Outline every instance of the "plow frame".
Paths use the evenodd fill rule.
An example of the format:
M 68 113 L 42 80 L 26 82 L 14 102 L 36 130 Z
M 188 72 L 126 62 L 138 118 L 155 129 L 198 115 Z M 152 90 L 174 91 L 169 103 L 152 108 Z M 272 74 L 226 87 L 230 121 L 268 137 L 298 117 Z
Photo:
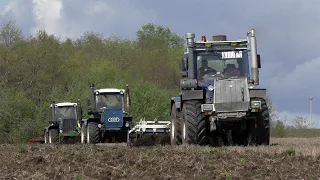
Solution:
M 128 131 L 127 140 L 127 144 L 129 147 L 131 143 L 131 139 L 136 139 L 141 138 L 146 134 L 157 134 L 170 133 L 170 126 L 171 122 L 169 121 L 160 121 L 155 118 L 153 121 L 146 121 L 145 118 L 142 118 L 133 128 Z

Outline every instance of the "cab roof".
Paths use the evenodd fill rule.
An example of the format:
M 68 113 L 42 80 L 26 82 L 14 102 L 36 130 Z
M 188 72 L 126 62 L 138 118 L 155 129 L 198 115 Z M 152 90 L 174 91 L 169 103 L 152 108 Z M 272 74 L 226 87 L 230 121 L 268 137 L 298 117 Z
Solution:
M 102 89 L 98 89 L 93 92 L 97 93 L 95 92 L 104 93 L 118 93 L 123 92 L 124 94 L 125 90 L 123 89 L 109 88 L 106 88 Z
M 72 106 L 77 106 L 77 103 L 67 102 L 63 102 L 61 103 L 57 103 L 56 102 L 55 107 L 59 107 Z M 49 106 L 52 107 L 52 104 Z

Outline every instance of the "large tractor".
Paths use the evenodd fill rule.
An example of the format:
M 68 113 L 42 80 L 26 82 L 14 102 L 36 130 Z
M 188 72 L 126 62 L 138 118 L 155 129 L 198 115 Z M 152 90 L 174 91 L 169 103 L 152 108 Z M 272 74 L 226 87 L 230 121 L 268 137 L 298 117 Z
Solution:
M 60 143 L 68 140 L 72 138 L 76 138 L 79 137 L 80 133 L 80 123 L 82 119 L 82 110 L 81 106 L 80 101 L 77 103 L 70 102 L 56 103 L 52 102 L 50 106 L 50 116 L 51 116 L 49 121 L 50 125 L 44 128 L 44 137 L 45 143 Z
M 212 37 L 212 40 L 208 40 L 203 35 L 201 41 L 195 41 L 195 33 L 187 33 L 185 36 L 187 46 L 185 50 L 185 55 L 182 59 L 181 63 L 182 77 L 180 84 L 181 91 L 180 95 L 171 99 L 171 122 L 170 133 L 172 145 L 188 144 L 209 145 L 269 145 L 270 133 L 270 122 L 269 111 L 267 105 L 267 100 L 266 89 L 258 87 L 259 83 L 259 67 L 261 69 L 260 56 L 257 52 L 255 30 L 251 29 L 247 34 L 247 38 L 243 40 L 229 41 L 225 35 L 217 35 Z
M 113 143 L 123 143 L 127 142 L 127 136 L 131 126 L 133 117 L 130 114 L 130 99 L 129 88 L 127 84 L 126 90 L 124 89 L 107 88 L 103 89 L 95 89 L 93 83 L 90 87 L 91 91 L 90 96 L 86 100 L 86 104 L 88 111 L 89 118 L 82 120 L 81 129 L 81 143 L 93 143 L 93 144 L 106 142 Z

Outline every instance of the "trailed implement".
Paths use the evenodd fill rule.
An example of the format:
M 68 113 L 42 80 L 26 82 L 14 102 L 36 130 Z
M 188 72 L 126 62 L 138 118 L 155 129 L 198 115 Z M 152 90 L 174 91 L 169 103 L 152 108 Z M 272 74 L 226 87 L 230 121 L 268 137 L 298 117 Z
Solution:
M 166 143 L 162 141 L 166 140 L 162 137 L 168 137 L 168 141 L 169 140 L 170 126 L 170 121 L 160 121 L 156 119 L 152 121 L 147 121 L 143 118 L 129 131 L 128 132 L 127 144 L 129 145 L 138 146 L 142 146 L 142 145 L 146 146 L 151 145 L 155 145 L 158 141 L 161 143 Z

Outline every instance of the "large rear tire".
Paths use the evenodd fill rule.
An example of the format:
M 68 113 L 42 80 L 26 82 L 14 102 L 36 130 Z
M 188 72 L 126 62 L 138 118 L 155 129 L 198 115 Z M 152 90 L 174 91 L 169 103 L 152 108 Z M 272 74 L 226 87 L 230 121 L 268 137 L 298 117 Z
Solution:
M 88 122 L 87 127 L 87 143 L 90 143 L 95 144 L 100 142 L 100 130 L 98 126 L 98 123 L 96 122 Z
M 177 110 L 173 104 L 171 111 L 171 118 L 170 133 L 171 145 L 178 145 L 182 144 L 182 132 L 181 121 L 181 117 L 179 116 L 179 112 L 177 112 Z
M 189 100 L 191 101 L 186 101 L 183 106 L 183 116 L 182 118 L 184 123 L 183 124 L 183 136 L 182 140 L 183 144 L 190 144 L 207 145 L 208 141 L 207 142 L 208 135 L 209 121 L 208 117 L 205 116 L 203 112 L 201 112 L 201 101 L 193 100 Z
M 50 129 L 49 128 L 49 132 L 48 137 L 49 143 L 54 143 L 52 144 L 59 143 L 59 133 L 58 129 L 54 128 Z

